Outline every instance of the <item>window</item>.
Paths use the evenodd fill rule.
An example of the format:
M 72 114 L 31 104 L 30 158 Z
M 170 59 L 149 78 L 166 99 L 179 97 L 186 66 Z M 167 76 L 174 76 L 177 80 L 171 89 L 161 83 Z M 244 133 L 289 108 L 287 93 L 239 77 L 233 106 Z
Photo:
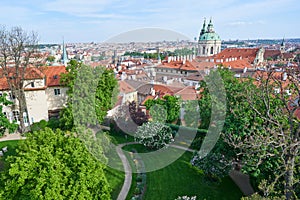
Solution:
M 203 54 L 205 54 L 205 47 L 203 47 L 202 55 Z
M 31 82 L 31 87 L 35 87 L 34 82 Z
M 13 120 L 17 122 L 19 121 L 19 111 L 13 111 Z
M 213 47 L 211 47 L 210 54 L 213 54 Z
M 54 89 L 54 95 L 60 95 L 61 93 L 60 94 L 60 89 Z
M 16 98 L 14 94 L 10 93 L 9 92 L 9 96 L 10 100 L 14 100 Z

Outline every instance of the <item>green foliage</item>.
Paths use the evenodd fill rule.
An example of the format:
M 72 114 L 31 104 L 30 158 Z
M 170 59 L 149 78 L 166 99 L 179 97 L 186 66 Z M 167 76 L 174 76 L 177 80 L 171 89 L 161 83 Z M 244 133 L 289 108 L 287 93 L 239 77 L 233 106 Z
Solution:
M 220 182 L 222 178 L 223 178 L 228 175 L 228 174 L 232 169 L 232 159 L 233 161 L 235 155 L 228 144 L 225 143 L 221 140 L 219 140 L 212 151 L 206 156 L 203 158 L 196 152 L 191 162 L 192 164 L 202 170 L 209 179 L 210 180 Z M 228 151 L 224 151 L 225 148 Z
M 115 79 L 113 71 L 106 69 L 103 67 L 97 67 L 93 68 L 89 66 L 83 64 L 72 59 L 67 67 L 68 73 L 62 75 L 61 82 L 69 87 L 68 94 L 68 100 L 67 107 L 63 109 L 60 113 L 60 127 L 64 130 L 70 130 L 76 125 L 86 125 L 84 126 L 94 125 L 98 122 L 102 122 L 108 111 L 112 108 L 116 101 L 118 92 L 117 85 L 117 80 Z M 76 117 L 74 120 L 74 113 Z
M 5 132 L 7 129 L 9 133 L 11 133 L 15 131 L 17 129 L 18 125 L 14 123 L 10 123 L 6 116 L 4 115 L 3 110 L 3 106 L 7 106 L 12 104 L 12 102 L 8 101 L 6 97 L 8 95 L 4 93 L 1 97 L 0 95 L 0 136 L 2 136 Z
M 46 120 L 42 120 L 38 122 L 36 122 L 32 124 L 31 125 L 30 130 L 31 128 L 31 132 L 43 130 L 47 127 L 52 129 L 53 130 L 58 129 L 56 128 L 60 128 L 60 125 L 59 120 L 60 119 L 52 118 L 47 121 Z
M 171 123 L 178 119 L 179 117 L 180 111 L 180 107 L 179 98 L 174 96 L 166 95 L 161 99 L 160 98 L 153 100 L 155 99 L 150 99 L 145 102 L 146 109 L 151 111 L 150 113 L 153 119 L 153 121 L 163 122 L 165 122 L 161 120 L 166 120 L 167 123 Z M 151 109 L 152 105 L 153 107 L 155 104 L 156 106 Z M 167 115 L 165 118 L 165 111 Z
M 41 120 L 41 121 L 33 123 L 31 126 L 31 131 L 35 132 L 34 131 L 44 130 L 47 126 L 47 121 L 45 120 Z
M 27 139 L 20 144 L 16 156 L 9 157 L 7 161 L 11 167 L 1 174 L 1 187 L 0 198 L 3 199 L 78 199 L 110 199 L 110 190 L 103 172 L 104 166 L 93 158 L 81 141 L 70 133 L 65 133 L 59 130 L 55 132 L 48 128 L 44 130 L 28 134 Z
M 46 60 L 49 62 L 54 62 L 55 61 L 55 57 L 51 55 L 49 56 L 48 56 Z
M 137 128 L 137 130 L 135 134 L 135 140 L 141 144 L 152 149 L 159 149 L 164 147 L 171 142 L 173 138 L 172 136 L 172 132 L 171 128 L 161 123 L 157 122 L 147 122 Z
M 300 156 L 293 152 L 298 152 L 297 141 L 299 141 L 299 135 L 295 127 L 299 127 L 299 119 L 294 115 L 294 111 L 300 108 L 298 104 L 293 105 L 290 99 L 299 97 L 298 89 L 299 81 L 293 78 L 297 71 L 293 71 L 289 77 L 292 81 L 286 87 L 281 81 L 276 78 L 272 71 L 264 72 L 265 76 L 261 76 L 254 85 L 254 80 L 250 78 L 242 79 L 233 78 L 233 73 L 225 69 L 217 69 L 223 80 L 226 91 L 226 118 L 222 133 L 222 140 L 216 145 L 221 148 L 215 148 L 211 153 L 217 155 L 223 154 L 228 163 L 238 160 L 242 167 L 243 172 L 249 174 L 254 182 L 255 187 L 261 189 L 258 184 L 264 182 L 266 186 L 262 189 L 265 197 L 281 197 L 284 193 L 288 196 L 295 196 L 295 190 L 296 184 L 299 178 L 299 174 L 294 165 Z M 201 81 L 201 98 L 199 102 L 202 128 L 208 128 L 210 123 L 211 109 L 212 104 L 216 104 L 214 97 L 209 90 L 206 82 Z M 291 97 L 284 92 L 275 93 L 274 88 L 288 89 L 292 93 Z M 211 165 L 217 167 L 221 162 L 212 162 Z M 212 160 L 208 154 L 207 161 Z M 288 176 L 291 181 L 286 182 Z M 290 189 L 284 191 L 285 186 Z M 213 80 L 208 77 L 206 81 Z M 225 141 L 229 146 L 224 145 Z M 291 171 L 293 176 L 290 177 Z
M 184 109 L 185 113 L 184 118 L 186 126 L 189 127 L 197 128 L 199 126 L 198 122 L 199 123 L 200 116 L 199 111 L 197 108 L 198 105 L 198 101 L 194 100 L 189 100 L 191 101 L 185 101 L 184 104 Z
M 112 109 L 117 100 L 118 92 L 119 94 L 118 87 L 118 83 L 113 71 L 105 69 L 103 73 L 101 74 L 101 78 L 99 79 L 96 91 L 95 98 L 95 109 L 97 117 L 100 122 L 102 122 L 107 113 L 108 110 Z M 99 70 L 102 68 L 98 69 Z

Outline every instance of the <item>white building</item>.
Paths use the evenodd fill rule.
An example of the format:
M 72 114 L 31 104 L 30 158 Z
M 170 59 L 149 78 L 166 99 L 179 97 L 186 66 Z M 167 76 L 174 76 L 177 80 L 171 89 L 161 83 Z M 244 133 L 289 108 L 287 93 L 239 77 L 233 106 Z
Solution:
M 210 21 L 206 28 L 206 22 L 204 19 L 203 27 L 201 30 L 199 37 L 198 44 L 198 56 L 212 56 L 219 53 L 221 50 L 221 39 L 219 35 L 214 31 L 214 27 L 213 26 L 211 18 Z
M 32 67 L 26 69 L 24 85 L 25 89 L 25 93 L 27 109 L 27 114 L 23 113 L 25 125 L 29 126 L 28 125 L 41 120 L 48 120 L 49 118 L 58 116 L 60 110 L 65 106 L 67 99 L 67 93 L 66 95 L 67 87 L 60 85 L 60 74 L 66 72 L 65 66 L 49 66 L 38 68 Z M 7 81 L 5 77 L 1 76 L 0 81 L 0 95 L 6 93 L 9 100 L 13 102 L 13 104 L 8 106 L 3 106 L 3 112 L 11 122 L 15 121 L 19 124 L 19 119 L 18 102 L 14 95 L 11 94 Z

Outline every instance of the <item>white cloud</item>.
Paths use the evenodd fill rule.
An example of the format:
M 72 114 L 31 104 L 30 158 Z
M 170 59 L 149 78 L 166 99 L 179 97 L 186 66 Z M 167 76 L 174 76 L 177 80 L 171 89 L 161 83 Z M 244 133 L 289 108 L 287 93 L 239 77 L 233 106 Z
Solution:
M 260 21 L 236 21 L 230 22 L 226 25 L 233 26 L 243 26 L 250 25 L 263 24 L 267 24 L 262 20 L 258 20 Z
M 80 0 L 55 0 L 57 1 L 52 1 L 47 3 L 44 5 L 44 9 L 48 11 L 52 11 L 70 14 L 73 15 L 83 16 L 89 13 L 96 13 L 104 10 L 104 7 L 110 3 L 110 1 L 108 0 L 90 0 L 86 1 Z

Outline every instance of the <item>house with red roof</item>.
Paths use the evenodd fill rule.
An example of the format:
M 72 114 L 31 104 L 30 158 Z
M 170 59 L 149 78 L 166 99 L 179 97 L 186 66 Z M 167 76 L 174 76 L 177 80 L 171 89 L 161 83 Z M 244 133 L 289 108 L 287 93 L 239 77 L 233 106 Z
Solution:
M 26 102 L 27 108 L 27 113 L 23 113 L 25 125 L 28 125 L 41 120 L 48 120 L 49 118 L 58 116 L 59 112 L 64 106 L 67 100 L 67 87 L 60 84 L 60 74 L 66 72 L 65 66 L 50 66 L 46 67 L 42 67 L 38 68 L 34 67 L 30 67 L 26 68 L 25 75 L 24 85 Z M 12 94 L 6 79 L 3 75 L 4 72 L 1 69 L 0 74 L 0 95 L 6 93 L 9 100 L 13 102 L 13 104 L 8 106 L 3 106 L 3 111 L 7 118 L 11 121 L 15 121 L 19 124 L 19 119 L 18 102 L 14 95 Z M 11 74 L 14 75 L 14 68 L 12 68 Z

